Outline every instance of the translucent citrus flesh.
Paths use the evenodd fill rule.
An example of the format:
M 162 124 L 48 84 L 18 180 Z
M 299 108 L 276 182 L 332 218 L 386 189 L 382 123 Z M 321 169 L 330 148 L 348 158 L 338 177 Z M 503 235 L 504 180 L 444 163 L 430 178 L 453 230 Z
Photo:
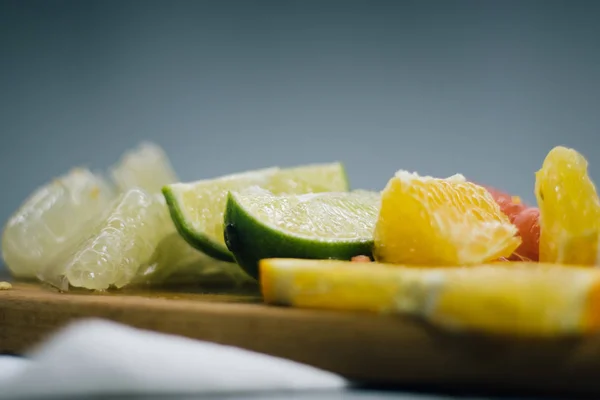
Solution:
M 372 240 L 372 234 L 379 209 L 380 194 L 368 192 L 341 192 L 315 193 L 299 195 L 274 195 L 267 191 L 255 191 L 252 190 L 233 194 L 237 202 L 251 215 L 258 221 L 286 234 L 303 238 L 328 241 L 342 240 L 347 241 L 357 240 L 359 241 Z
M 166 186 L 165 190 L 174 197 L 184 225 L 194 232 L 200 232 L 211 240 L 224 246 L 223 231 L 223 215 L 228 192 L 254 186 L 266 186 L 269 181 L 269 177 L 276 173 L 278 169 L 265 169 L 256 171 L 225 176 L 212 180 L 207 180 L 190 183 L 178 183 Z
M 294 194 L 310 193 L 329 192 L 341 192 L 348 191 L 348 181 L 342 164 L 338 163 L 333 163 L 329 164 L 318 164 L 282 169 L 272 176 L 269 183 L 266 188 L 277 194 L 289 193 Z
M 113 286 L 119 288 L 124 286 L 132 280 L 141 265 L 149 261 L 161 240 L 173 229 L 166 207 L 158 196 L 151 195 L 140 189 L 131 189 L 120 196 L 107 212 L 102 222 L 94 228 L 73 254 L 69 254 L 40 273 L 40 279 L 66 291 L 69 286 L 98 290 L 103 290 Z
M 235 263 L 218 261 L 194 249 L 176 232 L 170 219 L 165 227 L 168 234 L 160 240 L 150 261 L 143 263 L 130 284 L 135 285 L 168 286 L 177 285 L 204 284 L 232 286 L 238 286 L 254 281 Z M 125 153 L 118 164 L 111 169 L 112 175 L 119 188 L 123 191 L 134 188 L 141 188 L 150 193 L 160 193 L 163 187 L 179 181 L 169 159 L 161 147 L 155 144 L 144 142 L 134 149 Z
M 15 277 L 34 279 L 39 270 L 53 263 L 60 254 L 73 248 L 77 243 L 81 235 L 85 235 L 116 196 L 113 190 L 104 178 L 86 169 L 76 169 L 36 190 L 11 217 L 5 227 L 2 238 L 2 252 L 6 265 Z
M 193 249 L 177 234 L 162 196 L 147 193 L 137 188 L 124 192 L 108 211 L 100 224 L 95 227 L 86 239 L 77 246 L 75 252 L 66 255 L 40 272 L 39 279 L 67 292 L 70 286 L 94 290 L 105 290 L 111 288 L 120 288 L 130 285 L 138 285 L 167 286 L 175 284 L 196 284 L 217 283 L 232 286 L 237 286 L 253 281 L 236 264 L 217 261 Z
M 516 236 L 517 230 L 486 189 L 478 185 L 465 181 L 464 177 L 458 175 L 445 179 L 423 177 L 400 170 L 388 183 L 382 195 L 381 208 L 374 234 L 375 244 L 374 254 L 377 260 L 382 262 L 413 265 L 451 266 L 476 264 L 511 255 L 521 242 Z
M 123 155 L 118 163 L 111 168 L 111 174 L 113 179 L 121 191 L 125 191 L 132 188 L 138 187 L 150 193 L 159 193 L 163 186 L 179 181 L 179 180 L 167 156 L 162 149 L 158 145 L 147 142 L 143 142 L 138 147 L 127 152 Z
M 567 264 L 598 265 L 598 245 L 600 237 L 600 202 L 594 184 L 588 175 L 588 164 L 584 157 L 574 150 L 559 146 L 551 150 L 545 159 L 541 169 L 536 174 L 536 183 L 535 192 L 540 212 L 540 223 L 541 227 L 540 242 L 540 261 Z
M 549 264 L 513 263 L 507 264 L 479 265 L 475 267 L 420 268 L 374 263 L 356 263 L 326 260 L 268 259 L 260 261 L 261 290 L 266 303 L 307 308 L 394 313 L 415 315 L 443 328 L 466 331 L 476 331 L 497 334 L 536 335 L 548 336 L 597 332 L 600 327 L 598 299 L 600 295 L 600 271 L 583 267 L 565 268 Z
M 194 249 L 175 231 L 173 226 L 172 232 L 163 238 L 158 245 L 150 261 L 143 263 L 132 282 L 133 285 L 165 286 L 192 285 L 202 285 L 238 287 L 247 284 L 256 283 L 254 279 L 250 277 L 235 263 L 216 260 Z
M 121 248 L 136 237 L 132 232 L 137 232 L 136 222 L 144 229 L 148 229 L 146 222 L 151 221 L 153 217 L 138 215 L 138 220 L 131 220 L 132 211 L 114 210 L 118 192 L 134 188 L 143 188 L 152 194 L 160 191 L 162 185 L 173 182 L 177 179 L 166 156 L 160 147 L 151 143 L 142 143 L 139 147 L 128 152 L 122 157 L 119 163 L 111 168 L 112 175 L 117 186 L 117 190 L 104 178 L 85 169 L 76 169 L 37 190 L 10 219 L 3 234 L 3 253 L 6 263 L 14 276 L 21 278 L 33 278 L 37 276 L 64 289 L 70 278 L 78 285 L 93 288 L 105 286 L 106 274 L 102 269 L 90 272 L 100 279 L 96 283 L 68 276 L 72 269 L 65 269 L 65 264 L 78 253 L 85 262 L 76 263 L 72 271 L 76 271 L 78 266 L 94 263 L 91 251 L 86 251 L 82 239 L 98 236 L 97 243 L 107 242 L 114 247 L 105 252 L 97 252 L 97 265 L 115 269 L 106 256 L 117 257 Z M 133 201 L 134 193 L 138 193 L 140 201 L 149 196 L 146 192 L 127 192 L 120 207 L 126 207 Z M 125 260 L 123 265 L 128 264 L 123 273 L 127 278 L 114 277 L 112 284 L 118 285 L 129 279 L 130 261 L 137 258 L 133 257 L 129 261 Z M 131 230 L 123 229 L 120 238 L 114 225 L 123 211 L 122 226 L 134 223 Z M 154 232 L 158 234 L 161 230 L 174 232 L 172 221 L 167 217 L 161 227 Z M 162 213 L 167 212 L 162 195 L 155 198 L 162 206 Z M 154 214 L 153 208 L 142 206 L 140 212 Z M 109 227 L 106 232 L 98 233 L 102 226 Z
M 226 250 L 223 234 L 223 219 L 228 192 L 242 190 L 255 186 L 267 189 L 277 194 L 288 193 L 306 193 L 324 191 L 344 191 L 348 189 L 343 169 L 339 163 L 333 164 L 312 165 L 288 169 L 272 168 L 225 176 L 220 178 L 189 183 L 179 183 L 167 186 L 165 191 L 174 197 L 182 219 L 182 225 L 189 227 L 190 231 L 194 232 L 219 245 Z

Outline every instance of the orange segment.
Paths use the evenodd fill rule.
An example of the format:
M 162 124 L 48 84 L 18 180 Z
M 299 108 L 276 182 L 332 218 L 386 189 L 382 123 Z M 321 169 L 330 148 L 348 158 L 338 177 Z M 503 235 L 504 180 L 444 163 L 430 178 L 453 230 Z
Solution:
M 595 186 L 588 175 L 588 164 L 585 158 L 574 150 L 559 146 L 551 150 L 546 157 L 541 169 L 536 173 L 536 183 L 535 192 L 540 210 L 540 223 L 541 227 L 540 242 L 540 261 L 567 264 L 598 265 L 598 243 L 600 236 L 600 203 Z
M 516 228 L 502 211 L 489 192 L 481 186 L 465 181 L 461 174 L 445 179 L 421 177 L 414 173 L 399 171 L 388 183 L 382 194 L 381 207 L 374 234 L 375 247 L 373 252 L 377 261 L 398 264 L 436 266 L 476 264 L 504 257 L 509 257 L 521 242 Z
M 306 308 L 352 311 L 396 313 L 417 316 L 437 326 L 451 330 L 474 331 L 496 334 L 551 336 L 594 333 L 600 330 L 600 270 L 584 267 L 566 267 L 549 264 L 525 263 L 519 262 L 468 267 L 422 268 L 386 265 L 378 263 L 356 263 L 344 261 L 285 259 L 267 259 L 261 261 L 261 285 L 265 302 L 275 304 Z

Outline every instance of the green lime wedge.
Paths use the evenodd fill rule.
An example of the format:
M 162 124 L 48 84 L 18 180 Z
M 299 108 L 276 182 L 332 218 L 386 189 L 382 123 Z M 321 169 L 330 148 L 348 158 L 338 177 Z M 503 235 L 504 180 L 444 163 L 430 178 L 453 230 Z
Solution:
M 260 189 L 251 189 L 240 192 L 229 192 L 224 219 L 226 244 L 238 263 L 249 275 L 258 278 L 258 263 L 261 259 L 274 258 L 333 259 L 348 260 L 357 255 L 371 256 L 373 241 L 373 231 L 379 211 L 380 194 L 364 191 L 294 195 L 276 195 Z
M 225 245 L 223 229 L 223 218 L 228 192 L 244 189 L 255 186 L 268 189 L 276 193 L 289 193 L 293 194 L 332 191 L 348 191 L 348 184 L 345 171 L 341 163 L 310 165 L 286 169 L 271 168 L 224 176 L 215 179 L 198 181 L 190 183 L 178 183 L 165 186 L 163 192 L 174 223 L 182 237 L 193 247 L 217 259 L 224 261 L 234 261 L 233 256 Z

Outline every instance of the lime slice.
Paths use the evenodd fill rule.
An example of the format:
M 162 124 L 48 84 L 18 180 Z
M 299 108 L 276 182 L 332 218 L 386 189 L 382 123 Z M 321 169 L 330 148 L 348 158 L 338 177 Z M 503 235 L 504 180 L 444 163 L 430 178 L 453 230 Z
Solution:
M 195 248 L 215 258 L 225 261 L 234 261 L 232 254 L 225 245 L 223 234 L 223 216 L 228 192 L 255 186 L 266 188 L 276 193 L 301 193 L 331 191 L 346 191 L 348 187 L 345 171 L 341 163 L 317 164 L 287 169 L 271 168 L 224 176 L 210 180 L 205 180 L 189 183 L 179 183 L 166 186 L 163 190 L 173 220 L 179 232 L 186 241 Z
M 83 235 L 96 223 L 103 211 L 116 197 L 114 191 L 103 177 L 84 168 L 77 168 L 38 189 L 26 199 L 20 207 L 10 218 L 4 230 L 2 238 L 2 251 L 5 264 L 14 276 L 23 279 L 33 279 L 40 270 L 53 263 L 59 255 L 72 249 Z
M 276 174 L 271 177 L 269 184 L 265 188 L 270 190 L 274 193 L 285 194 L 285 193 L 294 194 L 328 192 L 345 192 L 349 190 L 349 185 L 347 176 L 343 164 L 339 163 L 332 163 L 330 164 L 317 164 L 281 169 Z
M 254 277 L 258 278 L 258 263 L 261 259 L 272 258 L 335 259 L 347 260 L 358 255 L 371 255 L 373 240 L 373 232 L 379 210 L 380 194 L 365 191 L 355 192 L 336 192 L 295 195 L 274 195 L 263 190 L 256 189 L 238 193 L 233 192 L 229 194 L 224 218 L 226 243 L 238 263 L 246 272 Z
M 160 193 L 162 187 L 168 184 L 176 182 L 179 180 L 167 156 L 161 147 L 153 143 L 147 142 L 143 142 L 137 148 L 127 151 L 115 165 L 110 168 L 111 175 L 117 186 L 123 192 L 135 187 L 143 189 L 149 193 Z
M 267 185 L 270 177 L 277 172 L 277 168 L 273 168 L 225 176 L 212 180 L 206 180 L 189 183 L 177 183 L 163 187 L 163 193 L 167 203 L 174 223 L 182 237 L 193 247 L 217 259 L 224 261 L 234 261 L 232 256 L 225 246 L 223 236 L 223 212 L 228 191 L 255 185 Z
M 131 282 L 141 266 L 150 262 L 161 240 L 174 230 L 173 225 L 170 221 L 167 208 L 159 196 L 150 194 L 136 188 L 122 194 L 107 211 L 101 223 L 97 225 L 73 253 L 66 254 L 64 258 L 42 270 L 38 277 L 42 280 L 64 291 L 70 286 L 96 290 L 103 290 L 112 287 L 120 288 Z

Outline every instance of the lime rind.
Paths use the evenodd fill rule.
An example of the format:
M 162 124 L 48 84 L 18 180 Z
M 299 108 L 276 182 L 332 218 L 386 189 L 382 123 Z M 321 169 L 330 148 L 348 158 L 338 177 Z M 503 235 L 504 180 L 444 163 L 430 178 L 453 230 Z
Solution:
M 225 207 L 227 193 L 230 189 L 252 185 L 265 185 L 269 177 L 277 172 L 277 167 L 259 170 L 228 175 L 209 180 L 204 180 L 188 183 L 178 183 L 165 186 L 162 191 L 170 212 L 171 218 L 179 234 L 194 248 L 218 260 L 230 262 L 235 260 L 225 245 L 222 230 L 223 211 Z
M 372 233 L 376 221 L 379 202 L 379 194 L 364 191 L 360 193 L 327 193 L 304 196 L 305 200 L 324 198 L 328 196 L 345 196 L 349 202 L 360 197 L 372 199 L 370 211 L 361 215 L 356 214 L 354 218 L 361 218 L 372 226 L 364 231 L 369 233 L 353 237 L 340 237 L 334 234 L 328 238 L 321 235 L 312 236 L 274 225 L 265 214 L 257 215 L 241 200 L 245 196 L 265 196 L 261 194 L 239 193 L 229 192 L 224 221 L 224 236 L 228 248 L 233 254 L 236 261 L 247 273 L 255 278 L 259 279 L 259 271 L 258 264 L 261 259 L 272 258 L 331 259 L 348 260 L 357 255 L 372 255 L 373 240 Z M 276 201 L 284 196 L 270 196 Z M 331 219 L 338 210 L 332 210 Z M 272 208 L 268 211 L 272 216 L 274 212 Z M 326 214 L 322 216 L 326 225 Z
M 251 185 L 266 187 L 281 192 L 298 193 L 333 190 L 348 191 L 347 175 L 342 163 L 318 164 L 285 169 L 273 168 L 233 174 L 215 179 L 195 182 L 191 184 L 174 184 L 178 179 L 164 151 L 154 143 L 144 142 L 125 153 L 108 170 L 113 182 L 103 176 L 81 168 L 39 189 L 30 196 L 8 223 L 2 238 L 3 256 L 13 275 L 22 278 L 38 278 L 65 291 L 71 286 L 102 290 L 112 287 L 122 287 L 134 282 L 140 282 L 139 274 L 146 273 L 146 278 L 154 284 L 161 284 L 178 274 L 178 266 L 182 266 L 178 277 L 206 275 L 216 276 L 213 268 L 204 268 L 203 274 L 193 274 L 194 265 L 206 266 L 210 262 L 219 266 L 236 280 L 243 281 L 246 274 L 234 263 L 235 259 L 224 243 L 222 220 L 228 191 Z M 194 186 L 204 186 L 206 203 L 217 203 L 211 205 L 216 211 L 212 231 L 206 232 L 203 226 L 196 225 L 186 209 L 190 202 L 182 198 L 183 192 L 189 192 L 194 199 Z M 15 225 L 27 218 L 23 210 L 29 207 L 36 212 L 34 221 L 28 221 L 21 235 L 15 234 Z M 127 255 L 127 246 L 136 246 L 135 241 L 151 242 L 141 254 Z M 117 211 L 134 196 L 138 199 L 138 205 L 124 213 Z M 48 236 L 39 247 L 35 242 L 38 232 Z M 50 212 L 50 223 L 36 216 L 41 212 Z M 170 247 L 168 237 L 175 237 L 183 245 Z M 171 269 L 161 261 L 168 260 L 181 260 Z M 88 202 L 99 197 L 101 202 L 84 211 Z M 51 203 L 56 196 L 62 196 L 62 206 Z M 15 238 L 34 237 L 23 242 L 21 247 Z M 103 239 L 108 242 L 107 247 L 97 247 Z M 59 195 L 48 188 L 61 188 Z M 56 232 L 61 233 L 62 237 L 50 238 Z M 68 232 L 63 232 L 65 224 L 69 226 Z M 217 183 L 216 191 L 209 187 Z M 182 246 L 187 248 L 178 253 Z
M 333 191 L 346 191 L 348 187 L 347 177 L 343 164 L 336 162 L 327 164 L 314 164 L 284 169 L 276 167 L 223 176 L 218 178 L 188 183 L 180 183 L 169 185 L 163 188 L 163 193 L 170 210 L 170 214 L 179 233 L 191 246 L 219 260 L 226 261 L 234 261 L 234 257 L 225 244 L 223 229 L 223 218 L 229 191 L 242 190 L 255 186 L 270 189 L 277 193 L 303 193 Z
M 170 212 L 171 218 L 180 236 L 192 247 L 218 260 L 223 261 L 233 262 L 234 259 L 226 247 L 222 245 L 215 240 L 189 224 L 184 213 L 181 202 L 177 200 L 176 195 L 171 187 L 164 187 L 163 193 Z

